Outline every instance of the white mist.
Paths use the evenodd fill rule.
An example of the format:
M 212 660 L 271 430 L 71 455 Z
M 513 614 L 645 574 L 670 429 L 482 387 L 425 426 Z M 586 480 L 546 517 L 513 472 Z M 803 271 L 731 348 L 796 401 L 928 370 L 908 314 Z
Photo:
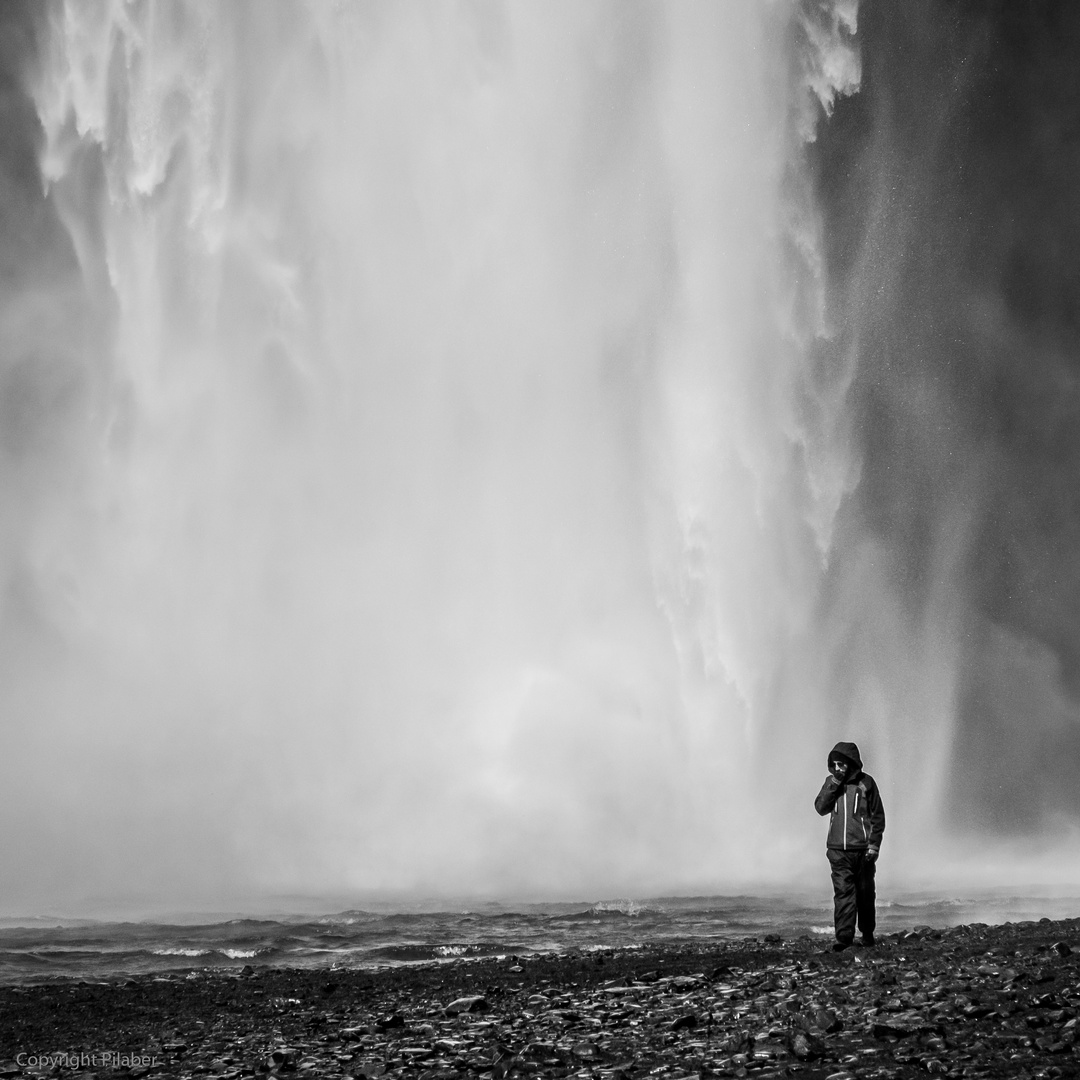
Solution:
M 6 340 L 49 355 L 73 389 L 52 411 L 65 437 L 11 467 L 31 491 L 4 555 L 23 601 L 9 610 L 4 695 L 14 761 L 0 798 L 23 839 L 0 839 L 25 901 L 134 895 L 211 905 L 256 894 L 360 890 L 613 895 L 825 876 L 822 827 L 810 808 L 832 740 L 856 738 L 884 791 L 916 761 L 932 716 L 905 732 L 865 704 L 882 685 L 868 651 L 846 699 L 835 695 L 836 612 L 821 614 L 820 583 L 836 552 L 835 515 L 858 476 L 844 430 L 844 377 L 815 385 L 810 355 L 824 335 L 820 241 L 801 156 L 817 108 L 858 85 L 853 3 L 806 15 L 783 3 L 309 4 L 254 2 L 58 6 L 37 97 L 46 137 L 41 166 L 78 256 L 79 279 L 40 293 L 37 319 L 5 317 Z M 905 670 L 912 653 L 883 607 L 884 670 Z M 853 543 L 852 587 L 885 596 L 869 555 Z M 927 694 L 948 706 L 949 664 Z

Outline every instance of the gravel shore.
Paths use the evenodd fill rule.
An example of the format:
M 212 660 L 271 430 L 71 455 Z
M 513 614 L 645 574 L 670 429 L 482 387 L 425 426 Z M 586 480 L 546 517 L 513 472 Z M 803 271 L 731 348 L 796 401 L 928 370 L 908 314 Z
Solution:
M 1080 1011 L 1080 919 L 912 931 L 882 939 L 877 946 L 833 954 L 821 938 L 767 938 L 430 964 L 366 971 L 249 968 L 123 979 L 99 983 L 69 980 L 0 988 L 0 1080 L 23 1076 L 241 1079 L 246 1076 L 404 1076 L 428 1079 L 583 1076 L 617 1080 L 639 1077 L 730 1076 L 829 1078 L 1080 1076 L 1080 1046 L 1075 1039 Z

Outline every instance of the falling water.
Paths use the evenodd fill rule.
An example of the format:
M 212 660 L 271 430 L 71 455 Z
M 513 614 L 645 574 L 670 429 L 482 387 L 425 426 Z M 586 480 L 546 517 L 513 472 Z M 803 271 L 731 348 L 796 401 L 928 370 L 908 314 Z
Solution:
M 897 821 L 894 867 L 937 830 L 953 732 L 963 609 L 953 565 L 965 552 L 947 513 L 939 519 L 938 587 L 915 616 L 892 574 L 884 540 L 849 510 L 862 470 L 851 398 L 860 350 L 831 311 L 813 162 L 824 119 L 861 84 L 855 2 L 631 3 L 71 3 L 35 15 L 39 171 L 51 215 L 33 262 L 2 294 L 4 429 L 2 702 L 10 733 L 0 804 L 23 828 L 0 842 L 25 898 L 130 895 L 206 904 L 262 893 L 368 890 L 556 894 L 715 888 L 820 874 L 822 827 L 809 808 L 834 739 L 857 738 Z

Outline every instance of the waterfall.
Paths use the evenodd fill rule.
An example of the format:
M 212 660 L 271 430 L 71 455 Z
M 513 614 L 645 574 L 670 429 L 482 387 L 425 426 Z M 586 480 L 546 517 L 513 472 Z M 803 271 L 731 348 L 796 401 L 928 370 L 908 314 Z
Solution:
M 30 828 L 34 860 L 6 846 L 31 895 L 75 877 L 82 896 L 128 890 L 204 902 L 264 893 L 369 890 L 540 894 L 705 889 L 823 876 L 821 823 L 809 809 L 833 741 L 856 739 L 897 820 L 896 867 L 940 836 L 970 605 L 964 586 L 973 508 L 961 493 L 934 519 L 932 588 L 914 605 L 886 536 L 868 516 L 863 368 L 875 362 L 858 274 L 830 277 L 827 235 L 844 208 L 826 181 L 843 133 L 826 145 L 827 119 L 861 92 L 860 32 L 856 2 L 584 3 L 65 2 L 33 10 L 33 143 L 42 190 L 34 258 L 0 295 L 4 401 L 2 700 L 25 779 L 9 776 L 7 807 L 36 802 L 32 778 L 45 770 L 64 779 Z
M 766 835 L 800 858 L 812 825 L 798 800 L 757 798 L 772 753 L 762 735 L 779 723 L 776 680 L 812 627 L 835 512 L 852 474 L 841 437 L 842 379 L 814 398 L 812 349 L 825 334 L 818 231 L 803 160 L 816 109 L 857 85 L 852 5 L 800 19 L 785 6 L 530 5 L 71 4 L 54 7 L 36 102 L 45 134 L 40 167 L 74 252 L 69 281 L 87 315 L 54 351 L 72 429 L 25 553 L 36 615 L 57 640 L 26 676 L 39 730 L 58 740 L 68 773 L 94 762 L 96 796 L 83 811 L 86 833 L 127 835 L 151 884 L 206 852 L 211 883 L 379 888 L 645 888 L 775 876 L 775 850 L 760 860 Z M 814 748 L 798 772 L 816 778 L 832 728 L 811 708 L 794 743 Z M 105 844 L 96 856 L 119 871 L 132 856 Z

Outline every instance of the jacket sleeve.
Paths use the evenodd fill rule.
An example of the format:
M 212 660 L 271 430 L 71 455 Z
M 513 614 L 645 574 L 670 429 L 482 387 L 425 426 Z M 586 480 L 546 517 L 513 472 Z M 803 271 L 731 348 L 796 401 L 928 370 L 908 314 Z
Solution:
M 886 823 L 884 808 L 876 782 L 868 784 L 867 797 L 867 810 L 870 822 L 870 835 L 867 847 L 877 852 L 880 848 Z
M 829 775 L 815 800 L 815 808 L 818 814 L 822 816 L 829 814 L 832 810 L 842 789 L 843 785 L 833 776 Z

